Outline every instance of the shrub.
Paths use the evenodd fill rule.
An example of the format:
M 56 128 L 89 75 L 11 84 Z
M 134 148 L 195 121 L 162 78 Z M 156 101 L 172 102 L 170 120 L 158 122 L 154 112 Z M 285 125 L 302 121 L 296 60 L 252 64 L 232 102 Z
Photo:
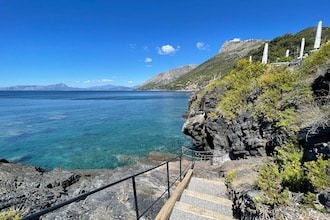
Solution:
M 232 170 L 232 172 L 231 170 L 225 179 L 225 182 L 228 184 L 234 183 L 233 182 L 236 176 L 237 172 L 237 170 Z
M 275 148 L 276 152 L 274 155 L 274 162 L 264 165 L 259 171 L 257 185 L 263 192 L 260 202 L 270 205 L 284 205 L 287 198 L 289 190 L 295 192 L 302 192 L 305 194 L 301 200 L 310 207 L 315 199 L 315 195 L 311 190 L 310 186 L 313 186 L 313 191 L 317 192 L 330 189 L 330 160 L 324 160 L 321 156 L 315 161 L 306 162 L 302 166 L 302 153 L 296 149 L 292 143 L 288 143 L 286 149 L 280 148 Z
M 283 205 L 287 199 L 288 197 L 288 190 L 283 188 L 282 185 L 282 180 L 278 165 L 272 162 L 263 166 L 259 171 L 258 174 L 257 184 L 260 189 L 261 189 L 263 193 L 260 198 L 259 202 L 270 205 Z
M 320 68 L 328 63 L 330 58 L 330 41 L 326 43 L 322 45 L 322 46 L 317 52 L 313 52 L 310 56 L 305 59 L 299 72 L 300 75 L 302 76 L 306 76 L 315 74 L 319 68 Z
M 283 187 L 286 187 L 292 191 L 305 191 L 307 190 L 308 182 L 305 175 L 304 174 L 304 170 L 302 166 L 301 167 L 302 161 L 301 162 L 302 156 L 302 152 L 298 151 L 292 143 L 287 143 L 286 146 L 290 147 L 286 149 L 279 148 L 279 147 L 275 148 L 276 152 L 274 156 L 275 160 L 279 167 L 280 177 L 281 178 Z
M 308 180 L 312 185 L 315 191 L 319 192 L 323 190 L 329 190 L 330 186 L 330 160 L 324 160 L 321 155 L 316 161 L 304 162 L 304 167 L 306 171 Z
M 303 205 L 304 203 L 307 207 L 314 208 L 314 201 L 316 200 L 316 196 L 315 194 L 311 192 L 307 192 L 307 193 L 303 195 L 302 199 Z
M 260 63 L 252 63 L 247 60 L 243 59 L 238 61 L 235 67 L 229 74 L 225 76 L 218 82 L 217 86 L 222 87 L 222 94 L 220 94 L 220 101 L 217 107 L 217 111 L 224 115 L 227 120 L 233 119 L 243 112 L 248 109 L 248 98 L 252 92 L 256 87 L 257 78 L 264 73 L 267 68 L 267 66 Z
M 22 217 L 20 213 L 16 210 L 9 210 L 7 211 L 1 212 L 0 215 L 0 220 L 18 220 L 22 219 Z

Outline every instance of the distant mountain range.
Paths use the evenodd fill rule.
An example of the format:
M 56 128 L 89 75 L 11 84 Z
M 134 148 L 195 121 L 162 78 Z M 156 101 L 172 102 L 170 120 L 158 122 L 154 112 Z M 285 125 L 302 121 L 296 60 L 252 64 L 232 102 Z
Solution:
M 85 88 L 78 88 L 70 87 L 65 84 L 61 83 L 58 84 L 50 85 L 43 86 L 39 85 L 24 85 L 16 86 L 4 87 L 0 87 L 0 91 L 131 91 L 135 89 L 131 87 L 129 87 L 111 85 L 97 86 Z

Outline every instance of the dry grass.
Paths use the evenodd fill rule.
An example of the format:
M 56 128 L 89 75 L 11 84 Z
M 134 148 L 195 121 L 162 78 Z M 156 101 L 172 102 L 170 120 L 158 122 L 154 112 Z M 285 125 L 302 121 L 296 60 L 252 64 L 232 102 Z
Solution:
M 304 106 L 303 108 L 299 110 L 299 115 L 300 115 L 299 119 L 301 128 L 309 128 L 306 137 L 307 139 L 309 134 L 314 134 L 317 132 L 318 128 L 324 128 L 328 126 L 330 126 L 330 103 L 329 101 L 324 105 L 319 105 L 315 103 L 308 105 Z

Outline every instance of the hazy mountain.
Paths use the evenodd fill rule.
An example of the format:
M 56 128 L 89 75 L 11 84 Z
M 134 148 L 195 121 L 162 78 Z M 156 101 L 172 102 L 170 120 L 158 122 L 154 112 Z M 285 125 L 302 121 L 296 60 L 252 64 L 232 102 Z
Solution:
M 193 64 L 189 65 L 182 66 L 159 74 L 158 74 L 149 80 L 147 81 L 139 87 L 138 86 L 138 90 L 162 90 L 164 85 L 174 82 L 176 80 L 180 77 L 184 75 L 198 66 L 199 65 Z
M 58 83 L 60 84 L 48 85 L 44 86 L 38 85 L 22 85 L 16 86 L 4 87 L 0 88 L 0 90 L 5 91 L 69 91 L 78 90 L 80 89 L 69 87 L 62 83 Z
M 118 86 L 111 85 L 97 86 L 86 88 L 78 88 L 70 87 L 65 84 L 61 83 L 58 84 L 50 85 L 43 86 L 39 85 L 24 85 L 16 86 L 4 87 L 0 88 L 0 91 L 131 91 L 134 89 L 130 87 Z
M 95 86 L 87 88 L 84 90 L 93 91 L 131 91 L 135 89 L 131 87 L 120 86 L 110 85 L 105 85 L 103 86 Z

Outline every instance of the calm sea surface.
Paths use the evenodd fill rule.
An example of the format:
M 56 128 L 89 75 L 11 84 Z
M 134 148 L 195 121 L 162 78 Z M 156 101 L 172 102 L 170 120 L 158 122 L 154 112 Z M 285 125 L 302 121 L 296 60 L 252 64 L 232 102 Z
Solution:
M 4 158 L 10 161 L 34 165 L 47 169 L 52 169 L 58 167 L 69 169 L 86 169 L 109 168 L 126 165 L 133 162 L 138 158 L 146 156 L 151 151 L 178 153 L 181 146 L 190 143 L 190 139 L 181 133 L 181 129 L 184 122 L 182 116 L 187 109 L 189 96 L 189 92 L 18 92 L 0 91 L 0 158 Z

